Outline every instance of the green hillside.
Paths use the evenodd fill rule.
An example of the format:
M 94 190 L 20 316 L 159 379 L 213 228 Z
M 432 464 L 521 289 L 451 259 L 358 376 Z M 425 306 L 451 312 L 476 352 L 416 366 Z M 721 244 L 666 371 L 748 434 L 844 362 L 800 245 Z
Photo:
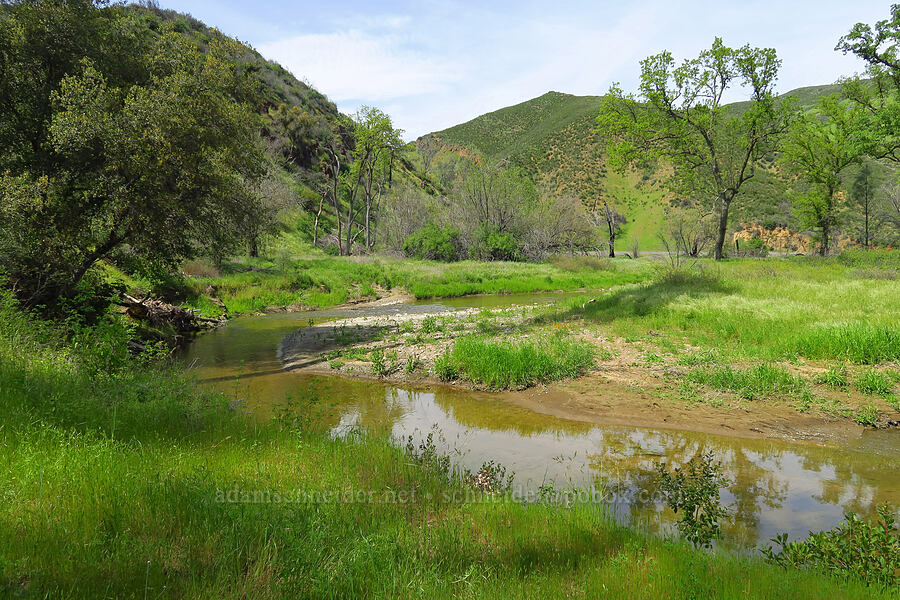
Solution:
M 602 140 L 593 131 L 602 96 L 578 96 L 551 91 L 539 97 L 483 115 L 469 121 L 432 134 L 449 150 L 472 152 L 491 159 L 506 158 L 525 169 L 537 184 L 556 194 L 572 194 L 590 206 L 603 194 L 625 212 L 628 223 L 619 244 L 623 248 L 630 248 L 635 237 L 642 249 L 656 249 L 659 244 L 657 236 L 662 224 L 664 212 L 663 193 L 654 174 L 637 172 L 621 175 L 607 170 L 602 150 Z M 734 208 L 740 219 L 783 224 L 790 220 L 790 210 L 776 200 L 767 197 L 766 192 L 770 187 L 768 180 L 748 195 L 748 205 Z M 784 95 L 794 97 L 803 105 L 812 104 L 820 97 L 841 91 L 837 84 L 799 88 Z

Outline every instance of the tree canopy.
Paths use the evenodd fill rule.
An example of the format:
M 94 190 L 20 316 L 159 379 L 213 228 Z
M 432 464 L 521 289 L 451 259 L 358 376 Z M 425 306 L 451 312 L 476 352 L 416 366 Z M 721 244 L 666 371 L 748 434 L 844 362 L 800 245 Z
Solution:
M 743 47 L 735 49 L 728 47 L 717 37 L 710 48 L 679 65 L 667 50 L 641 61 L 641 77 L 638 95 L 626 94 L 617 86 L 612 87 L 604 101 L 597 119 L 597 130 L 608 138 L 607 150 L 614 165 L 622 168 L 658 158 L 671 170 L 668 187 L 677 196 L 714 206 L 719 216 L 718 236 L 715 247 L 716 259 L 722 258 L 730 205 L 746 182 L 754 176 L 758 160 L 773 150 L 785 126 L 789 112 L 775 99 L 774 86 L 781 63 L 774 49 Z M 739 107 L 724 104 L 725 93 L 736 86 L 748 88 L 750 100 Z
M 76 286 L 96 261 L 123 247 L 145 262 L 171 265 L 203 249 L 228 247 L 236 242 L 242 226 L 259 208 L 256 185 L 264 171 L 265 156 L 259 135 L 260 121 L 249 102 L 253 82 L 235 65 L 236 47 L 223 38 L 204 49 L 167 27 L 151 33 L 128 12 L 88 1 L 50 2 L 23 1 L 3 6 L 0 12 L 0 91 L 0 157 L 2 205 L 0 212 L 0 265 L 26 303 L 45 305 Z

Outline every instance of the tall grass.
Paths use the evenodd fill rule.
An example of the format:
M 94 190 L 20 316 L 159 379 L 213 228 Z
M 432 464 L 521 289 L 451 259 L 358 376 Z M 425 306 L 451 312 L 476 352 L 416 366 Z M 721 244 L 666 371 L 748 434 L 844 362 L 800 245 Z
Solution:
M 861 364 L 872 364 L 900 360 L 900 326 L 876 325 L 864 322 L 835 325 L 817 326 L 798 334 L 796 342 L 796 351 L 805 357 L 817 359 L 844 359 Z
M 259 423 L 230 407 L 228 398 L 202 390 L 162 364 L 119 362 L 114 326 L 93 341 L 82 331 L 78 343 L 62 341 L 62 331 L 22 315 L 0 296 L 0 546 L 0 596 L 46 598 L 244 598 L 507 597 L 750 598 L 889 597 L 886 593 L 811 573 L 776 569 L 747 556 L 699 553 L 682 544 L 646 536 L 613 523 L 601 507 L 526 505 L 501 497 L 472 496 L 468 502 L 453 501 L 466 491 L 444 474 L 410 459 L 385 438 L 364 436 L 335 439 L 311 424 L 336 422 L 324 399 L 306 398 L 277 421 Z M 310 415 L 316 405 L 324 415 Z M 109 372 L 102 363 L 118 365 Z
M 458 339 L 438 362 L 435 369 L 443 379 L 452 379 L 459 375 L 494 390 L 521 389 L 540 383 L 545 383 L 582 374 L 594 365 L 594 348 L 590 343 L 565 337 L 561 335 L 550 335 L 537 340 L 502 342 L 491 341 L 475 336 L 468 336 Z
M 687 380 L 717 389 L 735 392 L 748 400 L 757 400 L 779 395 L 798 395 L 808 392 L 808 385 L 806 381 L 783 368 L 773 364 L 762 364 L 742 369 L 730 366 L 702 368 L 691 370 L 686 376 Z

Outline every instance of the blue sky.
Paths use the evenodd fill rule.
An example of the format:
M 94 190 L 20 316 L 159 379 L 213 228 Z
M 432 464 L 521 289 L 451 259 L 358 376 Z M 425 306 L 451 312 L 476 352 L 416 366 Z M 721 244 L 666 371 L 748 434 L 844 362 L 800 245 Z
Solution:
M 487 112 L 533 98 L 551 90 L 581 95 L 604 93 L 612 82 L 620 82 L 626 91 L 635 88 L 641 59 L 667 48 L 678 58 L 693 57 L 719 34 L 729 46 L 751 45 L 776 48 L 784 62 L 778 91 L 831 82 L 862 69 L 860 61 L 833 51 L 836 41 L 856 23 L 887 18 L 890 2 L 857 1 L 665 1 L 575 2 L 562 0 L 522 1 L 439 2 L 435 0 L 376 2 L 343 1 L 295 2 L 268 0 L 161 0 L 159 5 L 190 14 L 251 45 L 327 95 L 347 114 L 364 104 L 377 106 L 389 113 L 408 139 L 462 122 Z

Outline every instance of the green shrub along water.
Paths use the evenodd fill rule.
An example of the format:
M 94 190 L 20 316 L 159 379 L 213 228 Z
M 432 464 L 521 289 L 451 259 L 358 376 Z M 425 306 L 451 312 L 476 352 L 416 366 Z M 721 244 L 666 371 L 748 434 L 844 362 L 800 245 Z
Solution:
M 128 331 L 112 320 L 93 330 L 66 331 L 24 315 L 5 296 L 0 304 L 0 542 L 0 595 L 25 598 L 358 597 L 525 597 L 734 598 L 888 598 L 888 592 L 810 572 L 768 566 L 753 557 L 695 551 L 684 543 L 647 536 L 616 524 L 601 507 L 522 504 L 498 493 L 486 497 L 459 478 L 449 478 L 442 462 L 409 455 L 385 438 L 361 434 L 338 440 L 314 427 L 329 411 L 327 399 L 301 398 L 302 410 L 287 409 L 283 417 L 265 423 L 250 419 L 220 394 L 203 390 L 164 363 L 121 353 Z M 449 502 L 468 490 L 469 502 Z M 486 474 L 503 475 L 496 465 L 488 465 Z

